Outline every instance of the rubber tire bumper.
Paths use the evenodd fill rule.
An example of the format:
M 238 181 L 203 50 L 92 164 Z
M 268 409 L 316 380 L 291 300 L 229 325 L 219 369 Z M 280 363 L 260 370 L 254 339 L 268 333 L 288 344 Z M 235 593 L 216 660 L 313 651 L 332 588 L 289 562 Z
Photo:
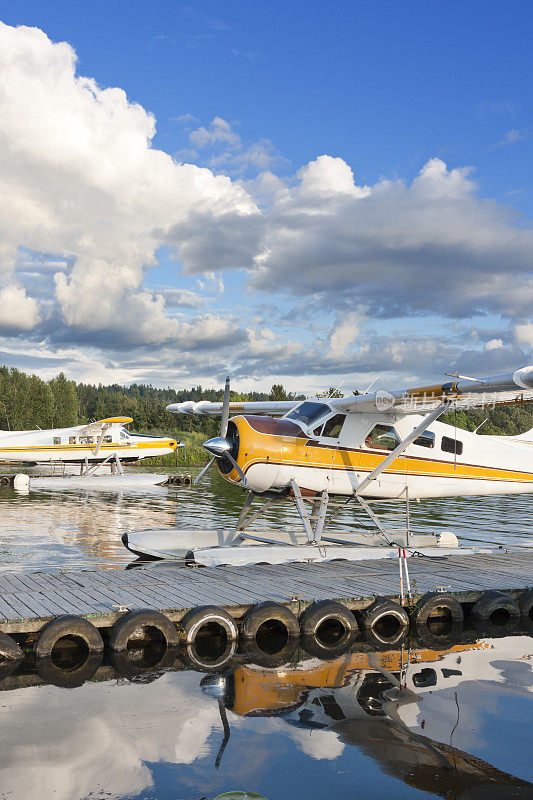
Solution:
M 378 596 L 372 605 L 365 610 L 362 615 L 362 621 L 366 634 L 367 640 L 371 643 L 380 646 L 393 646 L 399 644 L 406 635 L 409 627 L 409 618 L 404 608 L 397 603 L 385 597 Z M 392 617 L 396 622 L 398 629 L 389 635 L 376 629 L 379 622 L 387 617 Z
M 424 640 L 428 646 L 444 646 L 449 637 L 456 638 L 461 632 L 463 628 L 464 615 L 461 605 L 452 595 L 440 592 L 428 592 L 419 599 L 412 615 L 412 622 L 416 629 L 416 637 Z M 448 612 L 447 617 L 450 623 L 449 628 L 441 633 L 431 631 L 428 624 L 430 616 L 439 609 L 444 609 Z
M 351 650 L 353 646 L 358 640 L 358 633 L 353 633 L 343 637 L 335 643 L 330 645 L 326 645 L 314 635 L 305 635 L 301 637 L 301 645 L 304 651 L 309 655 L 324 661 L 333 660 L 343 655 Z
M 521 616 L 529 619 L 533 621 L 533 589 L 529 589 L 522 593 L 518 600 L 518 604 Z
M 133 683 L 148 683 L 154 681 L 176 664 L 178 653 L 178 648 L 174 645 L 165 648 L 158 660 L 152 663 L 147 664 L 134 658 L 132 652 L 128 650 L 112 651 L 109 653 L 110 664 L 120 676 L 129 680 Z
M 23 658 L 23 651 L 15 640 L 10 636 L 0 631 L 0 657 L 8 661 L 21 661 Z
M 298 620 L 291 610 L 280 604 L 268 601 L 252 607 L 247 611 L 243 617 L 241 625 L 241 632 L 244 639 L 255 639 L 259 630 L 262 625 L 271 621 L 280 623 L 286 628 L 288 638 L 300 636 L 300 628 Z
M 227 641 L 236 641 L 238 638 L 238 628 L 237 624 L 231 615 L 219 607 L 211 605 L 197 607 L 186 613 L 179 624 L 179 638 L 187 644 L 193 644 L 199 632 L 203 626 L 210 624 L 215 624 L 222 628 L 226 635 Z
M 35 642 L 33 652 L 35 658 L 46 658 L 50 656 L 54 647 L 61 638 L 71 636 L 82 640 L 86 645 L 90 653 L 103 653 L 104 644 L 99 631 L 92 623 L 85 619 L 74 615 L 63 615 L 52 620 L 41 629 Z
M 520 615 L 520 611 L 517 603 L 505 593 L 493 590 L 485 591 L 482 597 L 473 605 L 471 613 L 473 619 L 479 623 L 490 623 L 497 626 L 491 618 L 494 613 L 500 611 L 508 612 L 509 618 L 507 625 L 505 623 L 500 627 L 504 628 L 512 621 L 517 622 Z
M 185 649 L 180 654 L 181 658 L 186 669 L 192 670 L 208 674 L 226 670 L 236 654 L 237 644 L 236 640 L 228 640 L 223 651 L 217 654 L 213 657 L 203 655 L 199 652 L 195 643 L 187 644 Z
M 246 662 L 270 669 L 281 667 L 292 661 L 296 661 L 298 656 L 298 639 L 292 635 L 279 649 L 272 652 L 267 651 L 261 648 L 256 639 L 249 639 L 243 640 L 240 647 L 240 651 Z
M 140 628 L 144 628 L 149 627 L 157 629 L 166 641 L 167 647 L 178 646 L 179 641 L 178 632 L 175 625 L 163 614 L 157 611 L 143 609 L 130 612 L 121 617 L 114 625 L 111 631 L 109 639 L 109 646 L 112 651 L 122 651 L 127 649 L 128 643 L 134 636 L 135 632 Z
M 72 669 L 63 669 L 54 664 L 51 655 L 35 658 L 35 666 L 37 673 L 45 683 L 57 686 L 63 688 L 76 688 L 82 685 L 93 677 L 97 670 L 101 665 L 103 658 L 103 651 L 94 651 L 89 653 L 84 662 Z
M 345 634 L 349 635 L 358 631 L 359 627 L 353 613 L 341 603 L 336 601 L 322 600 L 313 603 L 304 610 L 300 616 L 300 631 L 303 636 L 317 636 L 317 632 L 321 625 L 329 620 L 337 621 L 344 629 Z

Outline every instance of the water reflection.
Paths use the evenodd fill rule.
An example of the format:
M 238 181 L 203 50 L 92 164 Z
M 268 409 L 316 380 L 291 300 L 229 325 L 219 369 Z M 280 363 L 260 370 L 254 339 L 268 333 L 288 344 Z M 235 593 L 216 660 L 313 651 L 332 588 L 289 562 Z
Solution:
M 339 657 L 325 661 L 310 656 L 299 643 L 285 666 L 272 668 L 256 662 L 251 651 L 232 654 L 221 670 L 192 671 L 185 652 L 164 655 L 158 650 L 127 654 L 125 664 L 104 660 L 84 685 L 67 691 L 46 684 L 46 675 L 29 662 L 1 681 L 3 747 L 0 753 L 0 785 L 6 797 L 21 800 L 37 797 L 75 800 L 87 797 L 211 799 L 226 789 L 247 788 L 271 798 L 410 798 L 531 798 L 530 725 L 533 694 L 533 640 L 527 635 L 475 639 L 470 633 L 444 651 L 426 649 L 412 642 L 401 650 L 377 652 L 360 642 Z M 59 663 L 72 687 L 67 655 L 63 654 Z M 203 658 L 217 658 L 204 649 Z
M 235 525 L 243 499 L 242 491 L 224 481 L 212 469 L 199 487 L 162 487 L 153 485 L 153 469 L 149 474 L 140 467 L 128 472 L 128 483 L 121 490 L 111 481 L 106 491 L 68 487 L 68 480 L 57 479 L 57 488 L 36 489 L 32 487 L 27 495 L 21 495 L 11 489 L 0 488 L 0 512 L 2 519 L 0 538 L 0 570 L 27 571 L 60 567 L 76 569 L 98 566 L 122 568 L 131 561 L 131 554 L 122 546 L 121 535 L 126 531 L 138 531 L 151 528 L 227 528 Z M 462 539 L 527 546 L 530 542 L 530 521 L 533 508 L 533 497 L 523 496 L 455 498 L 441 500 L 426 500 L 412 504 L 411 522 L 414 532 L 452 530 Z M 262 527 L 284 528 L 300 525 L 293 504 L 281 502 L 268 509 L 258 524 Z M 360 509 L 349 507 L 335 519 L 335 527 L 343 529 L 355 524 L 368 529 L 369 522 Z M 170 471 L 162 469 L 157 473 L 163 478 Z

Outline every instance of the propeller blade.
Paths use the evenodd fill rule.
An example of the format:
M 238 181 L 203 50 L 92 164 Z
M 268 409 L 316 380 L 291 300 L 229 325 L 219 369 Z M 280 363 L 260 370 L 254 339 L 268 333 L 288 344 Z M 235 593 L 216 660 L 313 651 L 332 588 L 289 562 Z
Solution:
M 230 390 L 230 380 L 229 375 L 226 379 L 225 384 L 224 394 L 222 407 L 221 426 L 221 431 L 220 435 L 222 439 L 225 437 L 227 432 L 229 416 Z
M 231 462 L 234 468 L 238 474 L 244 486 L 248 484 L 244 473 L 240 467 L 232 456 L 228 451 L 225 455 Z
M 213 457 L 210 461 L 201 471 L 193 482 L 194 487 L 195 486 L 199 483 L 206 473 L 216 460 L 216 457 Z

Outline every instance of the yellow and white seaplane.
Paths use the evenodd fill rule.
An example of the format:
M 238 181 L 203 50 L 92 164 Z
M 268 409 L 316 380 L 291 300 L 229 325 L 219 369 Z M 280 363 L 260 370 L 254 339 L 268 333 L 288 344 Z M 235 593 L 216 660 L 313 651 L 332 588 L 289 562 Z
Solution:
M 367 558 L 397 554 L 398 548 L 441 555 L 459 545 L 454 533 L 411 535 L 409 520 L 409 499 L 533 492 L 533 429 L 519 436 L 480 435 L 437 421 L 443 413 L 454 409 L 490 407 L 496 404 L 525 403 L 533 400 L 533 365 L 509 373 L 477 379 L 456 375 L 442 384 L 336 398 L 315 398 L 302 401 L 230 402 L 229 378 L 226 382 L 223 403 L 189 401 L 166 406 L 169 412 L 183 414 L 221 415 L 221 434 L 203 445 L 213 457 L 197 478 L 197 482 L 215 462 L 222 477 L 246 490 L 247 496 L 235 530 L 184 531 L 125 534 L 123 543 L 136 554 L 156 558 L 186 558 L 205 565 Z M 269 530 L 251 534 L 246 528 L 279 499 L 294 500 L 303 524 L 303 533 Z M 331 531 L 331 523 L 351 501 L 360 504 L 377 528 L 376 533 Z M 406 523 L 402 529 L 389 530 L 370 506 L 372 500 L 406 501 Z M 255 498 L 264 499 L 262 508 L 255 512 L 251 505 Z
M 23 463 L 35 465 L 80 465 L 80 474 L 91 475 L 105 465 L 109 465 L 112 472 L 123 473 L 122 464 L 133 463 L 141 459 L 171 453 L 182 444 L 170 438 L 163 438 L 131 433 L 124 427 L 133 421 L 131 417 L 112 417 L 82 425 L 45 430 L 21 431 L 0 431 L 0 462 Z

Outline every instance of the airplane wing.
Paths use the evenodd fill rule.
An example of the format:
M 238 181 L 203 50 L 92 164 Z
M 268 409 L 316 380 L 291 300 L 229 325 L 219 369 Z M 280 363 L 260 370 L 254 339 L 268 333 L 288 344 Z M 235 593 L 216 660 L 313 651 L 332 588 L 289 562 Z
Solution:
M 299 405 L 303 401 L 261 401 L 229 402 L 229 411 L 233 414 L 243 413 L 248 414 L 267 414 L 273 416 L 278 416 L 286 413 Z M 201 401 L 197 402 L 191 401 L 187 401 L 180 403 L 174 403 L 167 406 L 166 410 L 172 413 L 193 415 L 197 414 L 211 416 L 216 416 L 221 415 L 222 409 L 222 402 L 217 402 Z
M 516 404 L 533 401 L 533 366 L 527 366 L 514 372 L 480 378 L 469 378 L 456 375 L 452 380 L 441 384 L 402 389 L 389 392 L 380 390 L 374 393 L 328 400 L 328 404 L 338 410 L 368 412 L 385 412 L 398 411 L 404 413 L 419 413 L 431 410 L 444 401 L 449 401 L 458 409 L 471 409 L 502 405 Z
M 456 375 L 449 381 L 439 384 L 408 388 L 391 391 L 379 390 L 373 393 L 339 398 L 309 398 L 305 401 L 229 402 L 229 413 L 267 414 L 273 416 L 283 415 L 305 402 L 310 402 L 326 404 L 335 410 L 368 413 L 389 413 L 394 410 L 403 413 L 422 413 L 430 411 L 445 401 L 450 401 L 458 409 L 471 409 L 528 402 L 533 402 L 533 366 L 527 366 L 513 372 L 481 378 L 469 378 Z M 166 409 L 172 413 L 216 416 L 222 413 L 222 402 L 194 401 L 169 404 Z
M 80 428 L 79 431 L 82 435 L 95 435 L 100 433 L 114 424 L 120 424 L 124 425 L 133 422 L 133 418 L 125 417 L 112 417 L 92 422 L 87 425 Z

